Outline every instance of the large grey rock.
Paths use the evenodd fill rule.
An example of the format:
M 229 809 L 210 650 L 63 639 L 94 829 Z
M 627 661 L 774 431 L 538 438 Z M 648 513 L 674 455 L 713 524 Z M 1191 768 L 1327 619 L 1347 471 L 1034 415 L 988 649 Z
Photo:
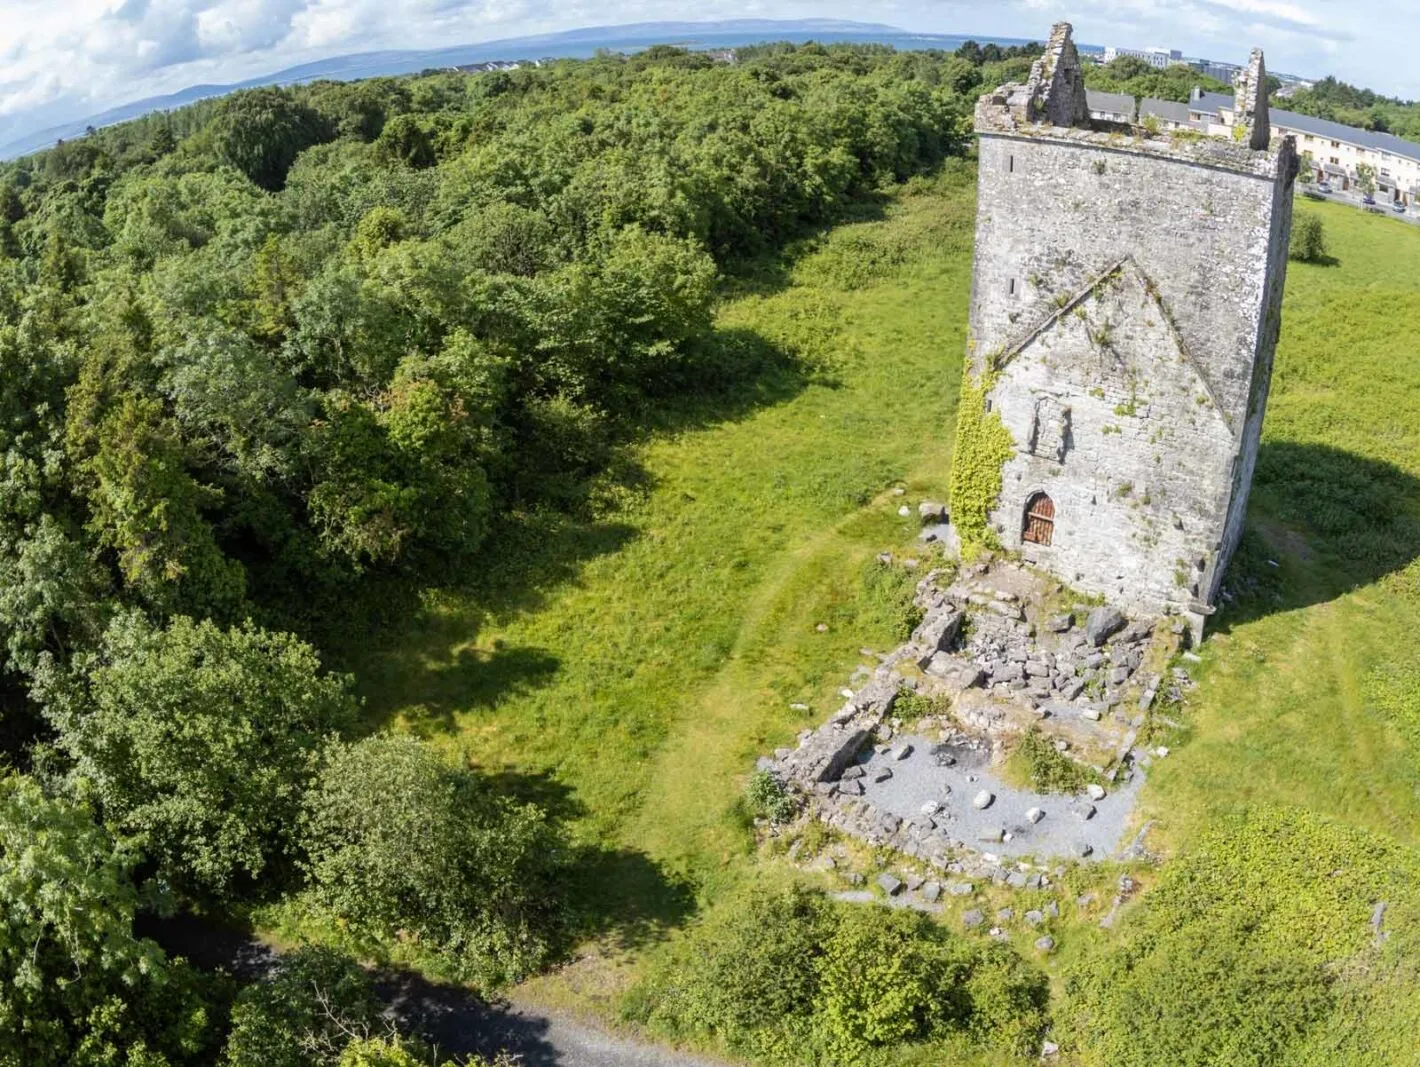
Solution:
M 786 769 L 792 777 L 811 783 L 835 780 L 854 759 L 868 737 L 868 729 L 862 725 L 828 723 L 809 734 L 801 746 L 784 761 Z
M 893 875 L 885 872 L 879 875 L 877 879 L 878 885 L 890 896 L 896 896 L 903 888 L 903 882 Z
M 1002 664 L 997 670 L 992 672 L 991 679 L 994 684 L 1008 683 L 1022 679 L 1024 673 L 1022 664 L 1016 663 Z
M 970 896 L 974 891 L 974 885 L 970 882 L 954 882 L 949 884 L 948 889 L 949 894 L 953 896 Z
M 1055 944 L 1054 940 L 1050 935 L 1046 935 L 1039 938 L 1035 941 L 1035 948 L 1039 951 L 1047 953 L 1053 951 Z M 1043 1051 L 1042 1055 L 1053 1055 L 1058 1049 L 1058 1047 L 1047 1041 Z
M 1093 610 L 1088 617 L 1086 624 L 1086 633 L 1089 640 L 1095 647 L 1102 646 L 1107 639 L 1126 625 L 1126 619 L 1118 609 L 1111 606 L 1103 606 Z
M 942 891 L 941 883 L 935 881 L 928 881 L 921 887 L 921 895 L 928 903 L 935 903 L 940 899 Z
M 928 615 L 915 631 L 912 637 L 913 642 L 930 652 L 949 650 L 959 635 L 963 618 L 962 613 L 949 606 L 941 611 Z
M 993 802 L 995 798 L 993 793 L 988 790 L 980 790 L 974 797 L 972 803 L 974 808 L 978 810 L 983 810 L 989 807 Z
M 944 523 L 948 520 L 948 512 L 946 506 L 940 503 L 924 501 L 918 504 L 918 513 L 924 524 L 933 525 Z
M 1103 800 L 1106 795 L 1106 789 L 1097 783 L 1089 783 L 1086 787 L 1086 791 L 1091 800 L 1098 801 Z
M 962 914 L 962 920 L 965 927 L 969 929 L 973 929 L 981 926 L 985 921 L 985 916 L 982 910 L 978 909 L 970 909 Z
M 1048 617 L 1046 621 L 1045 626 L 1048 631 L 1055 633 L 1064 633 L 1069 631 L 1075 623 L 1072 614 L 1061 614 Z

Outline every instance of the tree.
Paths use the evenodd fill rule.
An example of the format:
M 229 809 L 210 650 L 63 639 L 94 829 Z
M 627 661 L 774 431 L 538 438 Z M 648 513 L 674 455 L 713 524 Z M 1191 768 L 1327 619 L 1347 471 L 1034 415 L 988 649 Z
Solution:
M 234 93 L 219 102 L 210 128 L 214 146 L 219 157 L 245 174 L 252 182 L 274 192 L 283 186 L 287 172 L 301 151 L 334 135 L 327 121 L 315 110 L 297 101 L 289 91 L 272 86 Z
M 139 896 L 130 877 L 137 853 L 117 843 L 93 821 L 83 806 L 46 798 L 34 781 L 13 775 L 0 780 L 0 1063 L 38 1067 L 160 1067 L 182 1063 L 205 1064 L 211 1034 L 207 1012 L 197 993 L 194 976 L 183 966 L 169 962 L 154 942 L 134 937 L 132 926 Z
M 415 115 L 403 114 L 388 120 L 374 143 L 376 157 L 385 163 L 397 163 L 416 168 L 431 166 L 435 161 L 435 153 L 428 133 Z
M 274 874 L 276 884 L 298 855 L 297 827 L 304 789 L 315 773 L 317 752 L 328 737 L 351 721 L 354 705 L 345 679 L 324 673 L 314 650 L 291 635 L 261 630 L 250 623 L 229 629 L 179 616 L 160 629 L 132 611 L 111 622 L 96 653 L 76 658 L 72 671 L 42 663 L 37 691 L 59 736 L 57 746 L 73 762 L 67 778 L 73 791 L 91 794 L 105 823 L 116 832 L 136 837 L 165 880 L 193 893 L 220 895 L 247 888 L 258 875 Z
M 310 881 L 309 899 L 317 909 L 362 934 L 383 941 L 412 935 L 441 954 L 448 970 L 461 978 L 493 983 L 520 978 L 544 965 L 560 941 L 560 908 L 554 878 L 565 863 L 565 844 L 538 808 L 499 797 L 471 772 L 449 767 L 425 744 L 408 736 L 378 735 L 333 749 L 307 801 L 305 821 Z
M 1369 164 L 1361 163 L 1356 166 L 1357 188 L 1366 196 L 1374 196 L 1377 188 L 1375 168 Z

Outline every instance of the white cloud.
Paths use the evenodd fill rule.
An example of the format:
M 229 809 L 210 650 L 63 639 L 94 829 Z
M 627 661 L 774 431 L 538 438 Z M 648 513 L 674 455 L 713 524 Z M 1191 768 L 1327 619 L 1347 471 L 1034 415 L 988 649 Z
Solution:
M 1411 69 L 1417 34 L 1410 26 L 1414 0 L 1374 0 L 1364 7 L 1339 0 L 1071 0 L 882 0 L 871 6 L 847 0 L 622 0 L 92 0 L 0 0 L 0 142 L 31 130 L 101 112 L 120 103 L 205 82 L 225 83 L 268 73 L 286 66 L 344 52 L 444 46 L 583 26 L 652 20 L 748 17 L 831 17 L 889 22 L 909 29 L 1040 38 L 1056 18 L 1070 17 L 1080 40 L 1093 43 L 1180 48 L 1191 54 L 1241 61 L 1254 43 L 1267 49 L 1269 68 L 1305 74 L 1330 73 L 1385 92 L 1420 96 L 1420 74 Z

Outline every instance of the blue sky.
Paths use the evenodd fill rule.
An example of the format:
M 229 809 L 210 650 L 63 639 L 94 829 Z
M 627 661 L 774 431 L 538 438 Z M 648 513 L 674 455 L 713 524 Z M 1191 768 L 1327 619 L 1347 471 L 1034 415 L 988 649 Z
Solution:
M 875 3 L 787 0 L 468 0 L 0 0 L 0 140 L 99 112 L 121 103 L 202 83 L 224 83 L 251 77 L 311 59 L 370 49 L 435 47 L 586 26 L 670 19 L 830 17 L 887 23 L 913 30 L 1040 38 L 1058 18 L 1074 22 L 1077 39 L 1091 43 L 1182 48 L 1187 53 L 1242 63 L 1252 45 L 1265 47 L 1269 67 L 1304 74 L 1330 73 L 1388 93 L 1420 98 L 1420 65 L 1414 61 L 1420 0 L 1373 0 L 1363 6 L 1350 0 L 1073 0 L 1067 5 L 1041 0 L 879 0 Z

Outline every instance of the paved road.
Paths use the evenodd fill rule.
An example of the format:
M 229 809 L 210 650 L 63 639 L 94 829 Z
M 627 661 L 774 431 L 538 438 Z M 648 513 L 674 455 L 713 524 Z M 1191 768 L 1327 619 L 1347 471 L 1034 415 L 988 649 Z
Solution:
M 1298 184 L 1297 188 L 1300 196 L 1312 199 L 1322 199 L 1361 210 L 1369 207 L 1362 203 L 1359 196 L 1349 191 L 1345 192 L 1335 189 L 1330 193 L 1323 193 L 1318 190 L 1315 184 L 1309 185 Z M 1405 213 L 1398 213 L 1393 211 L 1387 194 L 1378 194 L 1376 207 L 1379 213 L 1413 225 L 1420 225 L 1420 205 L 1409 207 Z
M 723 1063 L 656 1046 L 636 1043 L 579 1021 L 523 1004 L 491 1004 L 458 987 L 437 985 L 409 973 L 384 972 L 376 976 L 375 987 L 395 1018 L 405 1027 L 420 1032 L 446 1055 L 480 1054 L 490 1057 L 502 1049 L 515 1054 L 522 1067 L 724 1067 Z M 278 954 L 270 947 L 243 932 L 184 915 L 165 920 L 141 921 L 138 933 L 156 939 L 170 954 L 183 956 L 202 968 L 224 967 L 239 978 L 255 980 L 271 968 Z

